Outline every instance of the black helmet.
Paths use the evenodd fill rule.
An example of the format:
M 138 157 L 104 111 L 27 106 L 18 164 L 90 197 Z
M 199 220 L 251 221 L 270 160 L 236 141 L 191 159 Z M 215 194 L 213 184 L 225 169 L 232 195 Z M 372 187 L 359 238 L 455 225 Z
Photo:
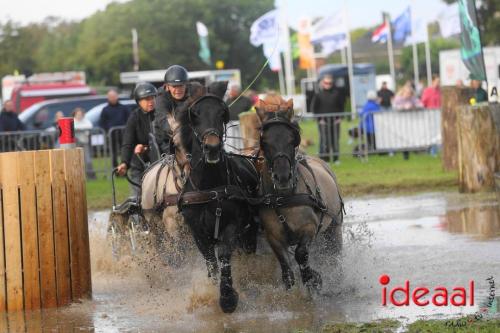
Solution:
M 164 77 L 164 82 L 168 84 L 184 84 L 188 82 L 188 73 L 186 69 L 182 66 L 178 65 L 171 65 L 167 70 Z
M 143 83 L 138 83 L 135 88 L 133 93 L 135 101 L 137 102 L 141 99 L 151 96 L 156 96 L 157 94 L 157 90 L 153 84 L 146 82 L 141 82 Z

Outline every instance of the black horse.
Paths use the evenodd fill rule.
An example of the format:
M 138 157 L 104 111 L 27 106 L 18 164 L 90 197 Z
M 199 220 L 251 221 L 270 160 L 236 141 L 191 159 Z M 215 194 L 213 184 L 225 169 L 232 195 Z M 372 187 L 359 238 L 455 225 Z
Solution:
M 232 285 L 231 264 L 231 254 L 238 244 L 248 251 L 255 251 L 256 241 L 256 226 L 253 219 L 253 213 L 246 199 L 256 194 L 258 183 L 258 175 L 252 162 L 243 157 L 226 154 L 223 148 L 225 128 L 230 115 L 227 106 L 221 99 L 227 87 L 227 82 L 222 85 L 209 87 L 208 93 L 202 90 L 192 96 L 177 111 L 177 119 L 180 125 L 181 145 L 189 157 L 188 172 L 185 185 L 179 199 L 179 206 L 185 221 L 189 226 L 197 246 L 206 261 L 209 277 L 216 279 L 219 272 L 216 253 L 217 247 L 220 266 L 220 306 L 224 312 L 231 313 L 236 309 L 238 302 L 238 294 Z

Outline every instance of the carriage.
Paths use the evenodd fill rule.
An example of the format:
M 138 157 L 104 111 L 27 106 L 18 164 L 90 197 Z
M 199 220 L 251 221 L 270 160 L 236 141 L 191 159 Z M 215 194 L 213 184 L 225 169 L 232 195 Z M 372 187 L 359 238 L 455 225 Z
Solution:
M 206 263 L 209 276 L 220 283 L 220 306 L 224 312 L 234 312 L 238 303 L 238 294 L 232 285 L 231 268 L 231 255 L 237 245 L 248 252 L 254 251 L 258 227 L 263 228 L 268 242 L 281 265 L 283 282 L 287 289 L 291 288 L 295 281 L 289 258 L 289 248 L 294 247 L 295 260 L 299 265 L 302 283 L 311 290 L 319 290 L 322 284 L 321 275 L 309 266 L 309 247 L 320 232 L 330 242 L 333 255 L 338 255 L 342 245 L 342 232 L 343 204 L 334 174 L 324 162 L 298 153 L 300 138 L 300 129 L 293 121 L 293 101 L 285 102 L 280 96 L 272 96 L 264 101 L 259 101 L 257 112 L 260 124 L 260 146 L 255 156 L 247 156 L 225 152 L 223 148 L 229 109 L 222 100 L 225 89 L 208 90 L 200 89 L 198 94 L 194 94 L 176 111 L 179 128 L 173 142 L 179 148 L 170 161 L 170 188 L 174 193 L 166 193 L 168 175 L 163 177 L 165 183 L 159 200 L 160 173 L 150 177 L 155 183 L 144 181 L 148 176 L 147 171 L 143 179 L 141 205 L 138 216 L 146 217 L 153 237 L 166 239 L 174 245 L 176 241 L 175 228 L 179 225 L 167 211 L 181 215 Z M 131 222 L 129 232 L 134 228 Z

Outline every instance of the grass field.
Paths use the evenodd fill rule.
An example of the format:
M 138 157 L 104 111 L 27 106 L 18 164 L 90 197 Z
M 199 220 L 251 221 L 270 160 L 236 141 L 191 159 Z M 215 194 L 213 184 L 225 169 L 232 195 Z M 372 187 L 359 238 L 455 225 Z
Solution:
M 343 121 L 341 128 L 341 138 L 340 143 L 341 165 L 330 164 L 338 178 L 342 192 L 344 196 L 352 196 L 372 194 L 410 193 L 424 191 L 449 190 L 456 189 L 457 181 L 457 176 L 455 172 L 446 172 L 442 170 L 440 156 L 432 156 L 426 153 L 412 153 L 409 160 L 404 160 L 401 154 L 381 156 L 376 155 L 370 156 L 367 161 L 354 158 L 351 154 L 354 144 L 349 145 L 347 132 L 348 128 L 355 126 L 356 122 Z M 87 181 L 88 208 L 93 209 L 99 209 L 110 208 L 112 203 L 111 194 L 111 182 L 101 175 L 98 180 Z M 318 135 L 316 121 L 306 120 L 301 123 L 302 137 L 309 140 L 313 143 L 307 149 L 307 153 L 314 154 L 318 153 Z M 129 194 L 128 185 L 124 179 L 117 179 L 117 202 L 123 201 Z M 95 160 L 93 165 L 105 168 L 109 160 Z

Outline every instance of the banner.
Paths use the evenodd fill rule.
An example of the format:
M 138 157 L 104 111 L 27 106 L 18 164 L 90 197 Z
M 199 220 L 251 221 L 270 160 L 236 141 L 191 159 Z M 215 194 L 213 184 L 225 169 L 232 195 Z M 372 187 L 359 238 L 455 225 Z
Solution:
M 211 65 L 211 56 L 208 39 L 208 30 L 206 26 L 201 22 L 196 22 L 197 34 L 198 32 L 200 47 L 199 55 L 203 62 L 207 64 L 207 65 Z
M 299 20 L 297 37 L 298 41 L 299 55 L 299 67 L 302 69 L 308 69 L 313 68 L 314 60 L 314 50 L 313 46 L 310 41 L 311 22 L 309 18 L 303 18 Z
M 408 6 L 403 13 L 398 16 L 392 23 L 393 33 L 393 41 L 399 43 L 403 43 L 406 39 L 411 33 L 411 27 L 412 29 L 411 20 L 411 10 L 409 6 Z
M 384 22 L 373 31 L 371 41 L 374 43 L 378 43 L 378 42 L 382 43 L 386 43 L 387 41 L 388 36 L 389 28 L 388 22 Z
M 264 54 L 269 61 L 270 68 L 274 71 L 279 71 L 281 68 L 281 61 L 280 54 L 284 48 L 283 47 L 282 42 L 279 37 L 280 31 L 279 11 L 276 9 L 268 12 L 257 19 L 252 25 L 250 31 L 250 43 L 256 47 L 263 45 L 263 50 Z
M 460 18 L 459 14 L 458 3 L 453 3 L 453 4 L 446 6 L 446 8 L 440 12 L 438 16 L 438 20 L 440 31 L 442 37 L 447 38 L 461 33 L 460 22 Z
M 486 80 L 486 76 L 479 28 L 478 28 L 475 4 L 475 0 L 459 0 L 458 4 L 459 6 L 459 11 L 461 31 L 460 40 L 461 38 L 461 58 L 471 75 L 471 79 L 482 80 Z
M 421 17 L 416 18 L 414 17 L 412 21 L 412 29 L 410 34 L 406 39 L 404 45 L 412 45 L 413 43 L 417 44 L 426 42 L 428 39 L 427 20 Z
M 327 55 L 333 52 L 347 47 L 348 43 L 347 38 L 347 13 L 345 9 L 340 11 L 336 14 L 321 20 L 312 27 L 311 36 L 311 42 L 314 44 L 321 44 L 323 54 Z

